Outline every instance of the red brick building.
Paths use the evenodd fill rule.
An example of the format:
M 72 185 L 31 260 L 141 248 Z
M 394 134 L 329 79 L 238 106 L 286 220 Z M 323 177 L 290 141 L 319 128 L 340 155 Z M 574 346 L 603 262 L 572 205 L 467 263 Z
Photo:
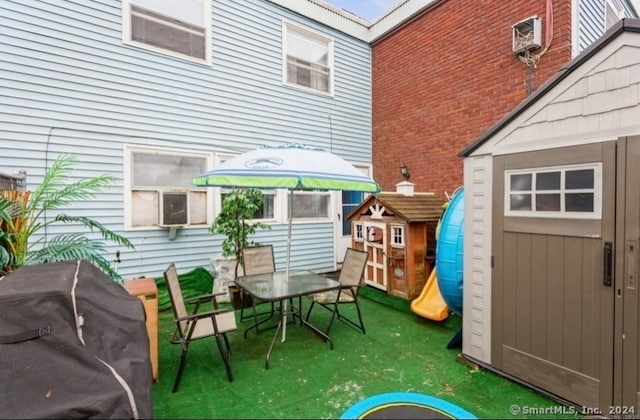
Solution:
M 372 106 L 373 158 L 374 173 L 383 190 L 390 191 L 402 179 L 399 168 L 402 162 L 408 166 L 416 191 L 451 192 L 463 184 L 462 161 L 457 154 L 527 97 L 531 91 L 539 87 L 571 59 L 571 0 L 524 0 L 515 2 L 452 0 L 442 0 L 436 2 L 372 43 L 373 102 Z M 536 65 L 529 67 L 512 50 L 512 25 L 535 15 L 541 18 L 541 47 L 531 53 L 540 55 Z

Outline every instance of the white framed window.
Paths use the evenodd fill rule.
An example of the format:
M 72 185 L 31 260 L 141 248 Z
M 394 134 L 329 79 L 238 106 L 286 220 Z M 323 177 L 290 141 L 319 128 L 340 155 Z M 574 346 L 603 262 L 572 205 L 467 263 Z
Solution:
M 390 244 L 392 247 L 403 248 L 405 245 L 405 230 L 404 225 L 390 224 L 390 231 L 391 235 Z
M 146 229 L 164 226 L 207 226 L 213 221 L 208 188 L 196 187 L 191 183 L 194 178 L 207 170 L 212 159 L 211 154 L 188 152 L 178 150 L 128 146 L 125 149 L 125 229 Z
M 320 219 L 327 220 L 331 215 L 331 194 L 327 191 L 300 191 L 296 190 L 293 195 L 293 205 L 291 210 L 293 219 Z
M 277 190 L 273 189 L 259 189 L 263 193 L 264 203 L 254 216 L 254 221 L 259 221 L 264 223 L 276 220 L 276 210 L 275 208 L 276 204 Z M 219 201 L 217 207 L 220 210 L 223 201 L 227 194 L 233 191 L 233 188 L 219 188 Z M 222 154 L 217 154 L 217 164 L 220 164 L 234 157 L 236 155 Z
M 283 21 L 283 78 L 285 84 L 326 94 L 333 95 L 333 40 L 316 32 L 287 23 Z
M 355 241 L 359 242 L 363 242 L 364 240 L 364 228 L 362 223 L 360 222 L 355 222 L 353 223 L 354 229 L 353 237 Z
M 573 165 L 527 169 L 509 170 L 505 171 L 505 201 L 504 212 L 505 216 L 527 217 L 547 217 L 573 219 L 597 219 L 601 218 L 602 202 L 602 162 Z
M 199 62 L 211 63 L 211 0 L 122 0 L 123 38 L 124 43 Z
M 624 18 L 624 9 L 620 1 L 621 0 L 605 0 L 605 14 L 604 19 L 605 27 L 605 31 L 611 27 L 621 19 Z

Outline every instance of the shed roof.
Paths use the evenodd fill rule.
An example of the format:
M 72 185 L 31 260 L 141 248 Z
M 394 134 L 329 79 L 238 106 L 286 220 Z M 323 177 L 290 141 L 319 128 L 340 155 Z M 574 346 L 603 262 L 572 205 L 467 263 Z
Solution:
M 346 218 L 350 219 L 358 214 L 362 214 L 363 210 L 367 209 L 377 201 L 389 211 L 409 223 L 417 222 L 436 221 L 440 218 L 445 200 L 442 198 L 432 193 L 414 193 L 414 195 L 410 196 L 394 192 L 381 192 L 367 199 Z
M 457 155 L 463 157 L 468 157 L 477 149 L 486 142 L 494 135 L 526 110 L 561 82 L 575 70 L 614 39 L 624 32 L 633 32 L 640 33 L 640 19 L 622 19 L 614 25 L 600 38 L 572 60 L 564 66 L 550 79 L 545 83 L 535 92 L 517 106 L 508 114 Z

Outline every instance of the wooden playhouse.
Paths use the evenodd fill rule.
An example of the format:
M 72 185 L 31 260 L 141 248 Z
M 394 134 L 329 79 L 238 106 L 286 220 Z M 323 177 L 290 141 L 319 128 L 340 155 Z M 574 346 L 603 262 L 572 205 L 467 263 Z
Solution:
M 431 193 L 414 193 L 412 183 L 405 181 L 397 185 L 397 192 L 383 192 L 369 197 L 348 216 L 352 224 L 352 247 L 368 252 L 367 268 L 365 272 L 365 283 L 396 296 L 412 300 L 420 294 L 434 265 L 435 247 L 435 233 L 445 200 Z

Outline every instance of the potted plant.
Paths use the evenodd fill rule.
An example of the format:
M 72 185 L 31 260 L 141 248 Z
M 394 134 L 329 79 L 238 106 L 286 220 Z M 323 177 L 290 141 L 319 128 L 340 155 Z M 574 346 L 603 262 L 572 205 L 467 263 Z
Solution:
M 255 220 L 255 216 L 264 203 L 264 196 L 260 190 L 252 188 L 244 189 L 237 189 L 225 195 L 220 213 L 209 228 L 209 232 L 223 235 L 221 258 L 215 259 L 214 263 L 216 271 L 215 282 L 216 291 L 225 291 L 238 275 L 241 261 L 241 248 L 258 244 L 249 238 L 259 229 L 266 230 L 271 229 L 269 225 Z M 228 291 L 231 298 L 232 291 Z M 245 306 L 249 304 L 245 301 Z
M 48 238 L 46 234 L 47 226 L 63 224 L 79 224 L 93 232 L 98 232 L 104 239 L 132 249 L 134 245 L 126 238 L 110 230 L 95 220 L 82 216 L 74 216 L 63 213 L 47 214 L 69 206 L 73 201 L 93 198 L 95 194 L 114 181 L 111 175 L 103 175 L 93 178 L 87 178 L 74 182 L 69 182 L 68 177 L 75 161 L 74 156 L 63 154 L 58 157 L 46 172 L 41 184 L 33 192 L 21 191 L 3 191 L 0 195 L 0 275 L 26 265 L 80 259 L 87 260 L 100 268 L 115 280 L 122 281 L 121 277 L 111 266 L 109 261 L 104 257 L 105 250 L 103 241 L 90 239 L 80 233 L 64 233 Z

